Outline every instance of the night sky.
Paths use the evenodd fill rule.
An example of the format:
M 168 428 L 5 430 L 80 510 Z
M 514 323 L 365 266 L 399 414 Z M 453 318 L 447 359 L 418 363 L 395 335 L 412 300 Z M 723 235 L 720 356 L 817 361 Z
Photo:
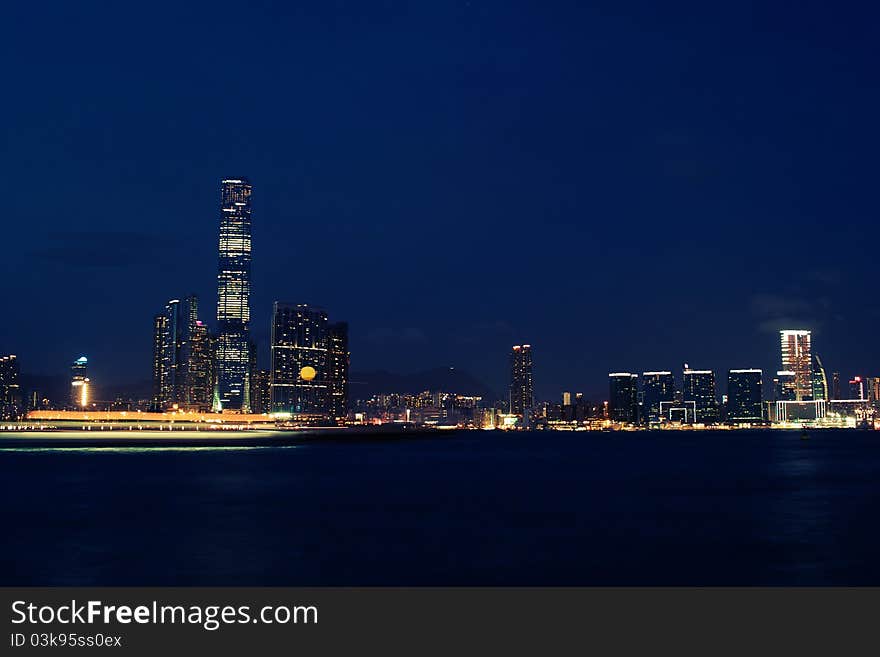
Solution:
M 272 300 L 313 303 L 351 325 L 352 369 L 409 372 L 443 365 L 463 368 L 500 391 L 507 381 L 507 352 L 513 343 L 533 344 L 537 396 L 557 398 L 563 389 L 602 392 L 611 370 L 753 367 L 778 369 L 778 328 L 810 328 L 829 373 L 880 375 L 876 290 L 877 194 L 880 103 L 877 8 L 838 2 L 519 2 L 498 1 L 212 3 L 201 7 L 156 3 L 15 3 L 4 7 L 2 38 L 4 93 L 0 109 L 3 257 L 0 263 L 0 352 L 18 353 L 26 373 L 63 374 L 73 358 L 87 353 L 97 385 L 149 379 L 152 317 L 168 299 L 195 292 L 203 298 L 203 317 L 213 327 L 220 178 L 246 175 L 254 185 L 253 329 L 266 368 Z

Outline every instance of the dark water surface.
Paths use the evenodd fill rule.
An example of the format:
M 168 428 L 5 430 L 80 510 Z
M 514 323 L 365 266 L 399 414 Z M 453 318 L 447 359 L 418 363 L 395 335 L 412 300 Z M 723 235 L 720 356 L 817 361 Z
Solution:
M 814 432 L 807 442 L 796 432 L 530 433 L 467 432 L 429 439 L 310 444 L 284 448 L 175 450 L 0 450 L 0 585 L 637 585 L 880 584 L 880 433 L 848 431 Z

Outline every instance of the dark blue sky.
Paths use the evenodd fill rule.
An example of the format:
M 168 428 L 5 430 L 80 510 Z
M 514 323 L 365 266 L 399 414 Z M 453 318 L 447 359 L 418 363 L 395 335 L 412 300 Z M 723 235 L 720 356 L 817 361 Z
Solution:
M 117 382 L 149 378 L 151 317 L 167 299 L 195 291 L 203 297 L 204 316 L 213 324 L 219 179 L 247 175 L 254 184 L 254 332 L 265 350 L 272 300 L 322 304 L 334 319 L 350 320 L 353 369 L 407 371 L 446 365 L 462 367 L 499 389 L 505 384 L 508 346 L 526 340 L 534 345 L 537 393 L 555 398 L 561 389 L 603 391 L 608 370 L 698 367 L 778 367 L 778 327 L 807 327 L 831 371 L 880 374 L 880 342 L 876 338 L 877 151 L 880 146 L 877 11 L 868 4 L 785 2 L 678 3 L 446 1 L 211 3 L 202 7 L 157 3 L 18 3 L 3 10 L 4 101 L 0 107 L 4 255 L 0 268 L 0 294 L 8 321 L 0 322 L 0 350 L 19 354 L 26 372 L 59 373 L 81 352 L 90 355 L 95 380 Z

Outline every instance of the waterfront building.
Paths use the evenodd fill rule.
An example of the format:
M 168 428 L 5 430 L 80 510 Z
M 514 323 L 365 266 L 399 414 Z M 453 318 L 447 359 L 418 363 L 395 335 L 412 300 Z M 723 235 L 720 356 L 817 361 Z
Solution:
M 637 384 L 638 378 L 637 374 L 626 372 L 609 373 L 609 413 L 611 421 L 628 424 L 638 424 L 638 395 Z
M 532 350 L 529 344 L 513 346 L 510 356 L 510 389 L 509 393 L 510 403 L 510 413 L 522 417 L 525 421 L 534 404 L 532 368 Z
M 777 372 L 773 381 L 774 385 L 774 401 L 797 401 L 796 397 L 795 372 L 783 370 Z
M 219 407 L 223 410 L 248 412 L 247 403 L 249 382 L 250 350 L 249 329 L 250 317 L 251 253 L 251 204 L 252 186 L 246 179 L 226 179 L 221 182 L 221 209 L 219 241 L 218 292 L 217 315 L 218 328 L 217 345 L 217 368 Z
M 70 407 L 74 410 L 84 410 L 88 407 L 90 400 L 90 380 L 87 374 L 88 359 L 83 355 L 75 361 L 71 367 L 70 400 Z
M 851 400 L 866 400 L 867 398 L 865 381 L 864 377 L 856 376 L 849 382 L 850 391 L 849 398 Z
M 829 394 L 828 383 L 825 368 L 819 355 L 814 353 L 812 360 L 812 400 L 829 400 Z
M 331 401 L 332 396 L 329 363 L 329 330 L 327 313 L 321 309 L 304 304 L 297 305 L 275 302 L 273 314 L 271 352 L 271 409 L 273 413 L 294 416 L 313 416 L 329 420 L 333 411 Z
M 663 418 L 661 407 L 661 402 L 671 402 L 675 400 L 675 378 L 671 371 L 651 371 L 642 373 L 642 397 L 643 421 L 649 424 L 660 422 Z
M 694 422 L 704 424 L 712 424 L 718 422 L 719 414 L 714 372 L 710 370 L 699 370 L 691 369 L 686 367 L 683 373 L 682 397 L 684 402 L 694 402 Z
M 271 412 L 271 374 L 269 370 L 265 369 L 255 369 L 251 378 L 251 391 L 250 395 L 251 409 L 252 413 L 259 414 L 267 414 Z
M 728 375 L 727 416 L 728 423 L 759 423 L 763 421 L 763 374 L 761 369 L 730 369 Z
M 0 356 L 0 420 L 14 420 L 19 418 L 23 412 L 20 382 L 20 369 L 17 357 L 13 354 Z
M 787 388 L 783 398 L 798 401 L 807 401 L 813 399 L 813 365 L 811 339 L 811 330 L 782 330 L 780 333 L 782 370 L 793 373 L 792 377 L 785 380 L 784 384 Z
M 348 335 L 348 324 L 344 322 L 330 323 L 328 329 L 328 365 L 331 388 L 330 392 L 331 396 L 331 416 L 337 420 L 344 420 L 348 414 L 349 406 L 349 379 L 350 357 Z

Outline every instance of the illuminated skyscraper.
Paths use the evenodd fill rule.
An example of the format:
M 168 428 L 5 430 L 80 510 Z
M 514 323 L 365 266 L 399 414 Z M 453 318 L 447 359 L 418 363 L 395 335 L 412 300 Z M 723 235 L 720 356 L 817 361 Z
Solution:
M 153 324 L 153 388 L 152 409 L 158 411 L 165 410 L 178 402 L 180 389 L 179 379 L 180 370 L 180 353 L 181 309 L 179 300 L 175 299 L 168 302 L 162 312 L 154 317 Z
M 637 375 L 627 372 L 609 373 L 609 414 L 612 421 L 629 424 L 634 424 L 638 422 L 638 406 Z
M 303 304 L 295 305 L 275 302 L 273 316 L 271 354 L 271 405 L 273 413 L 331 417 L 331 383 L 328 364 L 329 342 L 328 320 L 326 311 Z
M 19 365 L 15 355 L 0 356 L 0 420 L 11 420 L 18 419 L 22 412 L 22 404 L 20 384 L 19 380 L 20 376 Z
M 217 308 L 218 333 L 217 344 L 217 366 L 219 403 L 223 410 L 246 410 L 250 347 L 249 343 L 251 256 L 251 201 L 252 187 L 246 179 L 228 179 L 221 182 L 221 211 L 219 241 L 218 299 Z
M 708 370 L 697 370 L 686 368 L 683 373 L 683 381 L 682 394 L 684 402 L 693 402 L 695 423 L 710 424 L 718 422 L 718 405 L 716 392 L 714 371 Z
M 821 359 L 818 354 L 813 354 L 812 361 L 812 400 L 830 400 L 829 391 L 826 373 Z
M 328 363 L 331 386 L 331 416 L 338 420 L 344 419 L 348 413 L 349 395 L 349 378 L 350 356 L 348 341 L 348 324 L 342 321 L 328 326 Z
M 662 419 L 661 402 L 671 402 L 675 400 L 675 381 L 673 373 L 665 370 L 657 372 L 646 372 L 642 373 L 643 422 L 658 422 Z
M 763 419 L 763 388 L 762 369 L 731 369 L 728 376 L 728 421 L 734 423 L 760 423 Z
M 525 418 L 534 406 L 532 367 L 532 356 L 531 345 L 513 345 L 510 357 L 511 379 L 509 395 L 510 407 L 510 413 Z
M 211 411 L 213 387 L 211 343 L 207 328 L 198 318 L 198 299 L 196 295 L 189 295 L 181 302 L 175 299 L 168 302 L 162 312 L 153 318 L 153 390 L 151 407 L 156 411 L 163 411 L 175 407 L 186 410 Z
M 793 373 L 793 377 L 782 384 L 791 390 L 786 392 L 785 396 L 796 401 L 804 401 L 813 399 L 813 365 L 811 343 L 811 332 L 807 330 L 780 330 L 782 370 Z
M 70 405 L 71 409 L 80 410 L 87 408 L 90 401 L 90 380 L 87 375 L 87 366 L 88 360 L 84 355 L 75 361 L 71 368 L 71 384 Z

